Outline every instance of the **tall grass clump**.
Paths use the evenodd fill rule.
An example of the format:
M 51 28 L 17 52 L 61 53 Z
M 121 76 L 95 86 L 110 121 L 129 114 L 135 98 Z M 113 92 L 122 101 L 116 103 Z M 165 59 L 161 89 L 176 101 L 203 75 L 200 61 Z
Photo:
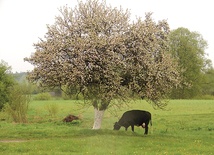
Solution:
M 44 107 L 46 108 L 48 112 L 51 117 L 55 117 L 59 111 L 59 106 L 57 104 L 51 103 L 53 104 L 49 104 Z
M 11 88 L 11 91 L 9 95 L 9 99 L 8 103 L 5 104 L 3 110 L 9 117 L 11 117 L 14 122 L 19 123 L 26 123 L 27 121 L 27 115 L 28 107 L 30 100 L 30 96 L 32 95 L 28 95 L 31 93 L 28 93 L 24 86 L 18 85 L 16 85 Z

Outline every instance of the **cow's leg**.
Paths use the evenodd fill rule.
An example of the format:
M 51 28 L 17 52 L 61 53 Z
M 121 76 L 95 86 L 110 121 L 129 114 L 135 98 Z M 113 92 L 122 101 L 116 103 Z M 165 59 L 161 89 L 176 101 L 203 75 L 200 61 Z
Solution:
M 132 130 L 134 133 L 134 125 L 131 125 Z
M 126 132 L 129 126 L 128 122 L 127 124 L 126 122 L 124 125 Z
M 145 129 L 145 133 L 143 134 L 147 135 L 148 133 L 148 124 L 146 124 Z

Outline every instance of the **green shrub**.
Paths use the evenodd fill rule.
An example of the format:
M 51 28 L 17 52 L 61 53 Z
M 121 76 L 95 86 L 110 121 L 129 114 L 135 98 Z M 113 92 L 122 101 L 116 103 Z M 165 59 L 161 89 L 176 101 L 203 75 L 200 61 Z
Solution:
M 46 92 L 42 93 L 40 93 L 34 96 L 34 100 L 50 100 L 51 98 L 51 97 L 50 93 Z
M 19 123 L 26 123 L 27 121 L 27 117 L 28 105 L 30 101 L 30 95 L 25 94 L 26 92 L 26 90 L 19 85 L 15 85 L 11 90 L 9 95 L 9 99 L 8 103 L 5 104 L 3 110 L 6 114 L 12 118 L 14 122 Z
M 2 109 L 7 102 L 8 102 L 9 98 L 9 97 L 11 86 L 12 88 L 15 83 L 14 79 L 11 73 L 11 69 L 7 64 L 6 62 L 2 61 L 0 61 L 0 110 L 2 110 Z

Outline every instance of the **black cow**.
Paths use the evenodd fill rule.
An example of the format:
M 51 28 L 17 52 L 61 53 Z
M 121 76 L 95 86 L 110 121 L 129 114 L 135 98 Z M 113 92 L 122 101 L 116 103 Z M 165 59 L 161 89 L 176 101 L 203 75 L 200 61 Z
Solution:
M 148 134 L 148 127 L 149 121 L 151 126 L 152 126 L 151 113 L 147 111 L 139 110 L 132 110 L 130 111 L 126 111 L 122 116 L 120 120 L 114 124 L 114 130 L 118 130 L 122 127 L 120 126 L 124 126 L 126 131 L 127 131 L 128 127 L 131 126 L 133 133 L 134 131 L 134 125 L 138 126 L 142 126 L 142 128 L 145 128 L 145 133 L 143 134 Z

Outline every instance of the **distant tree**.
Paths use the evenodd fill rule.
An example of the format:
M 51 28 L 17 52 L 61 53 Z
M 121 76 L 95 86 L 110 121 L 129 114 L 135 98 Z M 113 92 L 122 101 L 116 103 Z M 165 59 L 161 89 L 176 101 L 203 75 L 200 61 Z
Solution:
M 181 82 L 176 63 L 168 53 L 168 40 L 169 28 L 166 21 L 162 21 L 155 23 L 151 17 L 151 13 L 147 14 L 144 21 L 138 19 L 136 23 L 130 24 L 129 12 L 106 5 L 105 1 L 100 2 L 97 0 L 90 0 L 85 3 L 80 1 L 77 7 L 73 9 L 66 7 L 60 8 L 61 16 L 56 17 L 56 21 L 54 25 L 48 26 L 48 31 L 43 39 L 35 45 L 36 51 L 30 58 L 24 59 L 35 66 L 34 70 L 28 76 L 29 80 L 33 82 L 38 81 L 44 87 L 57 87 L 66 88 L 73 87 L 78 88 L 83 95 L 85 99 L 90 100 L 95 110 L 95 117 L 93 129 L 99 129 L 101 126 L 102 117 L 105 111 L 111 103 L 111 100 L 126 97 L 127 91 L 130 90 L 140 96 L 144 96 L 149 101 L 159 108 L 163 108 L 165 104 L 161 99 L 175 86 Z
M 213 95 L 214 97 L 214 69 L 212 68 L 208 69 L 207 69 L 204 74 L 205 79 L 202 86 L 202 91 L 203 95 Z
M 15 81 L 17 81 L 19 83 L 25 82 L 27 79 L 26 80 L 27 72 L 19 72 L 21 73 L 15 72 L 17 73 L 13 73 L 13 74 Z
M 190 31 L 186 28 L 181 28 L 171 31 L 170 36 L 170 51 L 174 58 L 177 59 L 179 66 L 179 72 L 182 72 L 181 76 L 186 82 L 187 83 L 183 83 L 182 87 L 173 90 L 172 94 L 172 98 L 191 98 L 197 95 L 201 94 L 203 81 L 204 81 L 204 72 L 207 67 L 210 63 L 210 62 L 206 57 L 205 49 L 207 48 L 207 43 L 199 33 Z
M 6 102 L 8 102 L 10 93 L 10 90 L 11 88 L 14 84 L 15 83 L 11 72 L 11 69 L 6 62 L 2 61 L 0 63 L 0 110 L 1 110 Z

